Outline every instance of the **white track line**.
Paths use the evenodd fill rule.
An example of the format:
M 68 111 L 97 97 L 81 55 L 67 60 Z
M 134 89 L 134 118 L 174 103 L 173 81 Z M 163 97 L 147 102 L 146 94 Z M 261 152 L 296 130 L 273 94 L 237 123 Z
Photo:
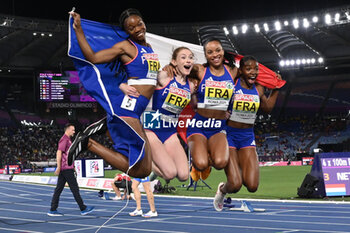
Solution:
M 288 200 L 268 199 L 263 199 L 243 198 L 233 198 L 231 197 L 232 200 L 239 201 L 244 200 L 248 201 L 261 202 L 269 202 L 290 203 L 298 203 L 319 204 L 341 204 L 350 205 L 350 201 L 330 201 L 322 200 L 324 201 L 312 200 Z M 155 194 L 154 196 L 171 198 L 174 199 L 180 198 L 181 199 L 198 199 L 209 200 L 213 200 L 213 197 L 205 197 L 187 196 L 159 195 Z M 10 181 L 0 181 L 0 183 L 2 182 L 16 184 L 25 184 L 35 186 L 52 187 L 54 190 L 55 186 L 39 184 L 30 183 L 26 183 Z M 82 189 L 81 187 L 81 190 L 93 191 L 90 189 Z
M 12 231 L 19 232 L 24 232 L 23 229 L 18 229 L 10 228 L 6 228 L 0 227 L 0 230 Z M 25 230 L 26 233 L 45 233 L 43 232 L 35 231 Z
M 292 203 L 322 204 L 350 204 L 350 202 L 334 201 L 330 202 L 324 201 L 312 201 L 290 200 L 286 200 L 244 199 L 245 200 L 260 202 Z M 234 228 L 253 229 L 278 230 L 285 232 L 295 232 L 299 231 L 308 232 L 342 232 L 340 231 L 328 231 L 297 229 L 274 228 L 254 226 L 238 226 L 240 225 L 228 226 L 225 225 L 224 227 Z M 330 223 L 326 221 L 322 222 L 286 221 L 266 219 L 258 220 L 260 219 L 242 218 L 235 218 L 229 217 L 228 220 L 248 221 L 263 222 L 281 222 L 299 224 L 297 223 L 310 224 L 314 224 L 321 225 Z M 170 200 L 166 200 L 166 204 L 160 204 L 169 206 L 169 202 L 173 202 L 172 204 L 176 203 L 178 198 L 191 199 L 211 200 L 214 198 L 192 197 L 162 195 L 160 197 L 172 198 Z M 217 218 L 222 219 L 226 219 L 221 216 L 215 217 L 205 217 L 188 215 L 164 214 L 164 215 L 173 217 L 167 219 L 173 220 L 183 218 L 202 218 L 213 219 Z M 284 210 L 266 213 L 259 213 L 272 216 L 279 212 L 277 216 L 281 217 L 282 216 L 291 217 L 291 215 L 283 215 L 282 212 L 299 211 L 306 211 L 301 209 L 294 210 Z M 170 223 L 186 225 L 194 223 L 179 222 L 166 220 L 166 222 L 161 218 L 157 218 L 152 222 L 159 223 Z M 120 229 L 131 230 L 134 228 L 126 227 L 128 228 L 120 227 L 121 223 L 119 221 L 116 224 L 105 226 L 106 229 Z M 86 224 L 78 224 L 49 221 L 49 223 L 69 225 L 86 226 Z M 300 217 L 341 218 L 341 217 L 324 216 L 306 216 L 294 215 L 292 216 Z M 214 224 L 196 223 L 196 225 L 205 226 L 223 227 L 222 225 Z M 349 226 L 350 224 L 344 223 L 331 223 L 334 225 L 345 226 Z M 19 218 L 13 218 L 11 219 L 26 220 L 36 222 L 41 222 L 36 220 Z M 288 205 L 289 208 L 298 207 L 306 208 L 304 206 L 292 205 Z M 153 230 L 145 229 L 143 231 L 156 232 L 162 232 L 158 230 Z M 99 226 L 86 227 L 86 230 L 91 229 L 95 229 Z M 311 212 L 330 212 L 328 211 L 312 210 Z M 68 231 L 67 232 L 81 231 L 82 228 Z M 23 192 L 38 195 L 38 193 L 27 191 Z M 122 225 L 133 224 L 130 222 L 124 222 Z M 209 212 L 214 214 L 217 212 L 209 211 L 199 211 L 202 212 Z M 51 196 L 51 192 L 50 194 L 40 194 L 43 196 Z M 9 194 L 0 193 L 6 196 L 14 196 Z M 6 189 L 19 191 L 15 189 L 6 187 Z M 75 208 L 61 207 L 67 209 L 77 209 Z M 331 209 L 340 208 L 347 208 L 345 207 L 335 207 Z M 27 197 L 21 196 L 22 199 L 28 199 Z M 21 205 L 26 205 L 23 203 L 14 203 Z M 193 205 L 193 207 L 202 207 L 204 206 L 199 206 Z M 43 185 L 43 187 L 55 187 Z M 36 184 L 29 184 L 32 186 L 36 186 Z M 38 201 L 44 201 L 39 199 L 34 199 Z M 238 201 L 243 200 L 232 198 Z M 143 229 L 133 229 L 140 231 Z M 37 205 L 38 207 L 42 207 L 42 205 Z M 111 213 L 115 211 L 107 211 Z M 345 213 L 341 212 L 337 211 L 337 213 Z M 171 231 L 163 231 L 167 233 Z M 0 217 L 1 218 L 9 218 L 7 217 Z M 33 206 L 32 203 L 28 205 Z M 176 209 L 176 211 L 182 211 L 177 209 Z M 343 218 L 350 218 L 348 217 L 342 217 Z M 42 212 L 38 213 L 42 215 Z
M 37 220 L 23 218 L 7 217 L 1 217 L 2 219 L 6 219 L 22 221 L 26 221 L 36 223 L 45 223 L 52 224 L 65 225 L 83 227 L 90 226 L 90 227 L 86 229 L 96 229 L 100 226 L 85 224 L 74 223 L 66 222 L 49 221 Z M 111 229 L 132 230 L 136 230 L 139 232 L 152 232 L 171 233 L 186 233 L 188 232 L 178 231 L 171 231 L 159 229 L 154 229 L 156 230 L 151 229 L 147 229 L 143 228 L 143 229 L 127 227 L 115 227 L 112 225 L 107 225 L 102 228 Z M 81 228 L 79 228 L 75 231 L 81 231 Z M 119 226 L 120 224 L 119 222 L 118 224 L 114 224 Z M 145 220 L 146 222 L 151 220 Z M 27 230 L 21 230 L 22 232 Z M 134 225 L 136 224 L 134 223 L 133 223 Z
M 250 218 L 238 217 L 229 216 L 231 217 L 215 216 L 195 216 L 191 215 L 175 214 L 162 214 L 162 216 L 171 216 L 171 218 L 165 218 L 168 219 L 182 218 L 201 219 L 209 219 L 213 220 L 217 219 L 222 220 L 227 220 L 248 221 L 263 222 L 280 223 L 280 222 L 297 224 L 320 225 L 329 225 L 329 221 L 311 221 L 313 222 L 307 221 L 290 220 L 286 220 L 276 219 L 278 220 L 270 219 L 260 219 L 256 218 L 254 219 Z M 38 211 L 19 210 L 11 209 L 0 208 L 0 210 L 4 210 L 4 212 L 15 212 L 30 213 L 43 215 L 44 213 L 46 216 L 46 213 Z M 332 225 L 337 226 L 350 226 L 350 223 L 336 223 L 332 222 Z M 87 216 L 83 216 L 83 217 L 88 218 L 97 218 L 96 216 L 88 215 Z M 72 216 L 76 217 L 81 215 L 67 214 L 65 215 L 68 216 Z M 155 218 L 154 221 L 160 221 L 164 218 Z M 200 225 L 202 223 L 195 223 Z M 77 209 L 75 208 L 68 208 L 71 209 Z M 100 218 L 106 218 L 104 217 L 97 217 Z M 304 217 L 299 215 L 298 215 L 300 217 Z M 326 216 L 324 216 L 328 218 L 330 217 Z M 113 212 L 115 211 L 110 211 Z M 242 215 L 245 216 L 247 215 Z M 276 216 L 279 217 L 281 216 Z M 125 223 L 128 224 L 130 223 Z

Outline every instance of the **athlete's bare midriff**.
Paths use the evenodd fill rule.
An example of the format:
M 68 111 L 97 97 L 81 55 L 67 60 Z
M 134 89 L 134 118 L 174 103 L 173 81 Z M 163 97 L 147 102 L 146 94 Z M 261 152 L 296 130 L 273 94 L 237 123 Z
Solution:
M 135 88 L 136 88 L 139 93 L 144 96 L 148 99 L 150 99 L 152 96 L 154 92 L 155 88 L 155 86 L 153 85 L 130 85 Z
M 227 123 L 227 125 L 234 128 L 245 129 L 249 128 L 253 128 L 254 125 L 252 124 L 248 124 L 234 121 L 230 120 L 228 120 Z
M 219 110 L 207 109 L 198 108 L 197 111 L 198 114 L 204 117 L 209 118 L 213 118 L 222 120 L 226 119 L 226 111 Z

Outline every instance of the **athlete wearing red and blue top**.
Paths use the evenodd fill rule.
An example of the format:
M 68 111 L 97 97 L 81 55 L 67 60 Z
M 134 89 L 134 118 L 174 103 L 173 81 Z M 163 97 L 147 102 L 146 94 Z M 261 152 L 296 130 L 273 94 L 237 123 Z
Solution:
M 210 164 L 217 169 L 223 169 L 228 164 L 229 156 L 228 145 L 224 128 L 224 123 L 227 118 L 227 110 L 234 88 L 233 78 L 236 76 L 237 70 L 236 66 L 229 66 L 224 63 L 224 52 L 220 40 L 214 38 L 208 40 L 204 45 L 204 51 L 207 62 L 205 65 L 195 64 L 191 75 L 197 78 L 199 83 L 197 93 L 193 98 L 197 105 L 196 114 L 192 120 L 193 124 L 190 124 L 187 130 L 187 139 L 192 158 L 192 163 L 197 170 L 202 171 L 202 178 L 204 179 L 210 174 Z
M 152 149 L 153 172 L 167 180 L 170 180 L 176 177 L 181 181 L 187 180 L 189 175 L 189 169 L 187 156 L 181 144 L 177 135 L 177 128 L 182 126 L 178 123 L 181 112 L 189 103 L 195 88 L 194 83 L 187 78 L 193 68 L 194 58 L 192 51 L 185 47 L 179 47 L 174 50 L 172 56 L 171 65 L 176 71 L 176 75 L 170 76 L 164 71 L 159 72 L 157 86 L 153 96 L 152 110 L 155 111 L 154 116 L 159 113 L 159 125 L 156 127 L 147 127 L 145 124 L 146 133 Z
M 113 116 L 109 116 L 108 123 L 109 133 L 115 144 L 114 147 L 115 151 L 110 150 L 89 137 L 87 148 L 91 151 L 100 156 L 117 169 L 127 173 L 131 176 L 136 177 L 145 177 L 150 174 L 152 165 L 151 157 L 151 149 L 139 118 L 142 113 L 145 109 L 155 89 L 157 73 L 160 66 L 157 55 L 153 53 L 151 46 L 146 41 L 146 28 L 140 13 L 134 9 L 127 9 L 121 15 L 119 20 L 122 27 L 129 36 L 129 40 L 122 41 L 109 48 L 95 52 L 91 48 L 85 37 L 83 30 L 81 26 L 80 15 L 74 12 L 69 12 L 74 19 L 73 27 L 80 47 L 86 59 L 93 64 L 111 62 L 116 60 L 120 61 L 123 65 L 127 74 L 129 87 L 134 91 L 139 93 L 139 97 L 135 97 L 128 95 L 121 95 L 114 97 L 109 104 L 119 106 Z M 80 140 L 85 141 L 84 136 Z
M 213 75 L 211 72 L 209 67 L 205 68 L 204 76 L 201 81 L 198 88 L 196 95 L 197 99 L 197 112 L 193 118 L 196 121 L 208 121 L 209 118 L 203 116 L 198 113 L 198 109 L 210 109 L 220 111 L 226 111 L 233 93 L 234 89 L 233 79 L 230 73 L 224 65 L 224 74 L 220 76 Z M 197 126 L 187 128 L 187 138 L 194 134 L 199 134 L 204 136 L 208 139 L 212 136 L 225 130 L 225 123 L 226 119 L 210 119 L 215 127 L 195 127 Z
M 127 75 L 128 79 L 127 84 L 130 86 L 134 86 L 137 90 L 141 88 L 138 86 L 144 86 L 155 87 L 157 82 L 157 77 L 160 64 L 158 60 L 158 55 L 154 53 L 152 49 L 149 45 L 143 46 L 134 41 L 129 39 L 129 43 L 133 45 L 136 49 L 136 56 L 130 61 L 124 64 L 125 71 Z M 117 97 L 116 105 L 121 106 L 116 110 L 116 114 L 121 117 L 131 117 L 139 120 L 141 115 L 147 107 L 150 97 L 141 94 L 137 97 L 130 95 L 121 95 Z
M 230 108 L 228 109 L 231 113 L 228 123 L 229 124 L 226 128 L 227 136 L 229 147 L 238 150 L 245 148 L 252 147 L 256 147 L 255 141 L 255 137 L 253 127 L 245 128 L 237 128 L 229 126 L 233 122 L 238 122 L 251 125 L 254 125 L 255 120 L 260 103 L 260 96 L 257 88 L 254 82 L 250 88 L 245 88 L 243 82 L 240 78 L 237 78 L 235 84 L 235 91 Z
M 227 182 L 220 183 L 213 203 L 216 210 L 220 212 L 223 208 L 224 197 L 226 193 L 235 193 L 239 191 L 243 184 L 246 186 L 249 192 L 255 192 L 259 184 L 259 169 L 258 156 L 256 150 L 254 131 L 253 127 L 255 122 L 257 112 L 260 107 L 265 112 L 271 112 L 276 102 L 278 94 L 278 89 L 272 90 L 268 98 L 264 93 L 264 87 L 256 83 L 256 79 L 259 73 L 258 62 L 253 56 L 245 56 L 240 60 L 239 75 L 236 79 L 235 92 L 229 110 L 232 113 L 227 122 L 226 132 L 229 145 L 230 159 L 225 170 L 227 178 Z M 281 80 L 281 75 L 276 76 Z
M 188 180 L 189 170 L 187 157 L 177 135 L 178 128 L 185 127 L 186 122 L 179 123 L 179 117 L 183 110 L 191 102 L 191 96 L 194 92 L 195 88 L 195 80 L 190 81 L 187 77 L 192 69 L 194 61 L 194 56 L 191 50 L 186 47 L 179 47 L 174 50 L 172 55 L 171 66 L 176 71 L 176 75 L 169 75 L 164 71 L 160 71 L 158 75 L 156 90 L 154 91 L 152 104 L 149 108 L 153 110 L 152 112 L 145 112 L 142 117 L 146 134 L 152 149 L 153 171 L 156 175 L 160 176 L 167 180 L 170 180 L 176 177 L 181 181 Z M 129 94 L 137 97 L 139 94 L 136 92 L 131 92 L 131 88 L 127 85 L 121 85 L 121 89 L 125 94 Z
M 177 80 L 176 76 L 171 79 L 167 77 L 162 80 L 167 79 L 168 83 L 164 86 L 160 86 L 156 88 L 153 95 L 152 110 L 160 112 L 160 123 L 157 127 L 147 128 L 147 131 L 151 131 L 155 133 L 163 144 L 173 135 L 177 133 L 178 117 L 184 108 L 188 105 L 191 100 L 191 93 L 189 81 L 187 79 L 178 81 Z

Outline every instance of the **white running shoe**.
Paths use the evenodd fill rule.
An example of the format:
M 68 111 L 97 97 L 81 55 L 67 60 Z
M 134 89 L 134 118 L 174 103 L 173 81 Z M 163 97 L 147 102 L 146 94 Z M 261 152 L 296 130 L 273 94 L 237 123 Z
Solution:
M 213 203 L 213 205 L 216 211 L 222 211 L 224 203 L 224 199 L 225 195 L 221 192 L 220 188 L 226 183 L 222 182 L 218 185 L 218 187 Z
M 118 201 L 122 199 L 122 197 L 115 196 L 115 197 L 111 199 L 117 201 Z
M 157 217 L 158 216 L 157 211 L 153 212 L 151 210 L 145 214 L 142 215 L 142 217 L 147 218 Z
M 143 214 L 143 213 L 142 209 L 138 210 L 139 209 L 135 209 L 134 211 L 129 213 L 130 216 L 142 216 Z

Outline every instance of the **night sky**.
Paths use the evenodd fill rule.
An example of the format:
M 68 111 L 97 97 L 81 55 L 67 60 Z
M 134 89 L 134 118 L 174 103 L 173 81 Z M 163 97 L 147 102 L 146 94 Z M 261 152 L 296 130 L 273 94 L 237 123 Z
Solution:
M 1 0 L 0 14 L 4 14 L 45 19 L 62 20 L 66 20 L 68 16 L 67 13 L 75 6 L 77 12 L 81 14 L 83 18 L 109 23 L 117 23 L 120 13 L 127 8 L 136 8 L 141 12 L 146 23 L 184 23 L 199 22 L 222 21 L 238 20 L 294 14 L 316 11 L 323 11 L 329 8 L 333 8 L 346 5 L 350 6 L 350 1 L 338 0 L 330 0 L 326 1 L 322 0 L 317 1 L 313 0 L 307 1 L 270 0 L 260 1 L 255 0 L 213 1 L 122 1 L 118 0 L 110 1 L 95 1 L 99 4 L 93 4 L 94 1 L 78 1 L 74 0 L 68 1 L 58 1 L 49 0 L 45 1 L 10 0 Z

